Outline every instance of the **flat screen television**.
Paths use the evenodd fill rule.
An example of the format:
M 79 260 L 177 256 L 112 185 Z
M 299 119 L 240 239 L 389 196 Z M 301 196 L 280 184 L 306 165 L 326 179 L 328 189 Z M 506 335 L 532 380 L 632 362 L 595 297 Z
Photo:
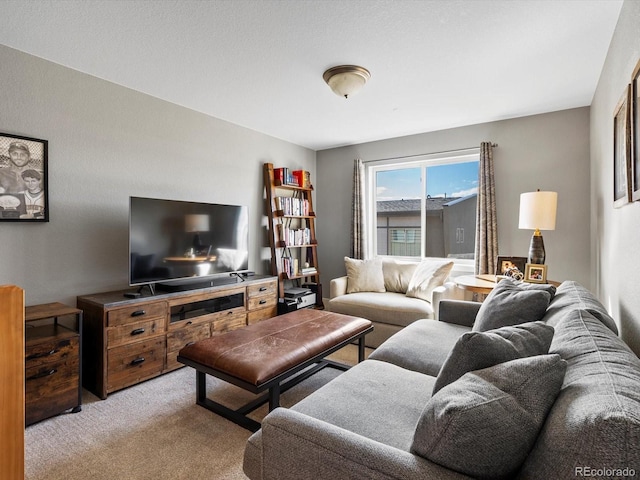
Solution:
M 246 206 L 204 203 L 137 197 L 130 197 L 129 220 L 129 282 L 131 286 L 144 285 L 177 288 L 184 286 L 203 284 L 218 277 L 226 277 L 248 270 L 248 210 Z

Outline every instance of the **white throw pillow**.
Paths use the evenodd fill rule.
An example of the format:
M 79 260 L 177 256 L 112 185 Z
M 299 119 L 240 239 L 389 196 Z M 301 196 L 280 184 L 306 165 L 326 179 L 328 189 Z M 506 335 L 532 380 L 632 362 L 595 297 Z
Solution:
M 346 270 L 348 279 L 347 282 L 347 293 L 366 292 L 385 292 L 385 288 L 382 265 L 382 260 L 377 258 L 366 260 L 361 260 L 344 257 Z
M 411 279 L 417 267 L 418 263 L 402 263 L 391 260 L 383 261 L 383 272 L 385 287 L 386 291 L 391 292 L 406 293 Z
M 450 272 L 453 267 L 453 262 L 431 260 L 427 259 L 420 262 L 415 271 L 412 277 L 407 290 L 406 295 L 410 297 L 415 297 L 430 302 L 432 297 L 433 290 L 439 286 L 443 285 L 448 277 Z

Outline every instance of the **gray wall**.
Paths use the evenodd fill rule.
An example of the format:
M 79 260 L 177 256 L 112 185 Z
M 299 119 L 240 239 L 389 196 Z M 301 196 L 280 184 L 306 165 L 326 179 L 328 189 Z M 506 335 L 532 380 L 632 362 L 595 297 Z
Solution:
M 58 301 L 74 305 L 76 295 L 127 287 L 128 280 L 128 196 L 139 196 L 248 205 L 250 214 L 250 244 L 257 246 L 250 251 L 249 267 L 259 273 L 267 273 L 269 253 L 266 241 L 262 176 L 262 162 L 309 170 L 315 179 L 315 152 L 60 66 L 0 45 L 0 132 L 49 140 L 49 188 L 50 222 L 26 224 L 2 222 L 0 228 L 0 284 L 16 284 L 25 289 L 27 305 Z
M 494 150 L 498 224 L 499 254 L 511 256 L 527 256 L 532 231 L 518 229 L 519 194 L 539 189 L 559 192 L 557 227 L 555 231 L 543 232 L 547 254 L 548 278 L 555 280 L 573 279 L 591 288 L 589 236 L 590 206 L 589 182 L 589 107 L 551 113 L 434 132 L 321 151 L 317 152 L 317 199 L 319 258 L 322 266 L 323 282 L 328 288 L 329 279 L 345 274 L 343 258 L 349 254 L 351 187 L 353 159 L 360 158 L 364 161 L 453 150 L 479 146 L 482 141 L 491 141 L 499 144 Z
M 623 5 L 620 16 L 592 104 L 591 115 L 591 207 L 592 243 L 591 247 L 592 279 L 595 291 L 618 323 L 622 337 L 636 353 L 640 354 L 640 290 L 636 279 L 640 265 L 640 201 L 617 209 L 613 209 L 613 137 L 613 115 L 614 109 L 626 86 L 630 83 L 632 71 L 640 58 L 640 36 L 637 29 L 640 24 L 640 2 L 628 0 Z

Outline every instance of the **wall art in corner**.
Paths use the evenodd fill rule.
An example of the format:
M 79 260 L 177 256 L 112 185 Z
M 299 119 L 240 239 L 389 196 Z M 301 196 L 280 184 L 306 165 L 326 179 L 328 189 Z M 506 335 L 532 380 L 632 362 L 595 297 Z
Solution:
M 631 198 L 630 171 L 630 116 L 629 112 L 630 108 L 630 86 L 627 86 L 614 111 L 613 133 L 614 159 L 614 183 L 613 187 L 614 199 L 614 207 L 620 207 L 629 203 Z
M 639 60 L 632 74 L 631 91 L 631 122 L 632 126 L 631 131 L 631 178 L 632 200 L 636 201 L 640 200 L 640 60 Z
M 0 133 L 0 221 L 27 222 L 49 222 L 48 185 L 48 141 L 32 138 Z

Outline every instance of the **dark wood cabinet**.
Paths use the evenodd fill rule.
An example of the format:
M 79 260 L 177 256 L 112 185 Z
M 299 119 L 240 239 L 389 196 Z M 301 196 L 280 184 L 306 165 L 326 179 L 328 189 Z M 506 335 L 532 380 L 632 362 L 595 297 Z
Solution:
M 82 311 L 59 303 L 44 304 L 25 308 L 25 424 L 29 425 L 71 409 L 73 413 L 81 411 L 82 397 L 81 383 L 82 319 Z
M 187 344 L 275 316 L 277 312 L 277 278 L 272 276 L 251 276 L 237 282 L 204 288 L 174 292 L 149 294 L 134 298 L 125 297 L 125 290 L 81 296 L 77 297 L 77 305 L 84 313 L 83 337 L 85 346 L 83 360 L 83 386 L 103 399 L 110 393 L 184 366 L 177 362 L 178 352 Z

